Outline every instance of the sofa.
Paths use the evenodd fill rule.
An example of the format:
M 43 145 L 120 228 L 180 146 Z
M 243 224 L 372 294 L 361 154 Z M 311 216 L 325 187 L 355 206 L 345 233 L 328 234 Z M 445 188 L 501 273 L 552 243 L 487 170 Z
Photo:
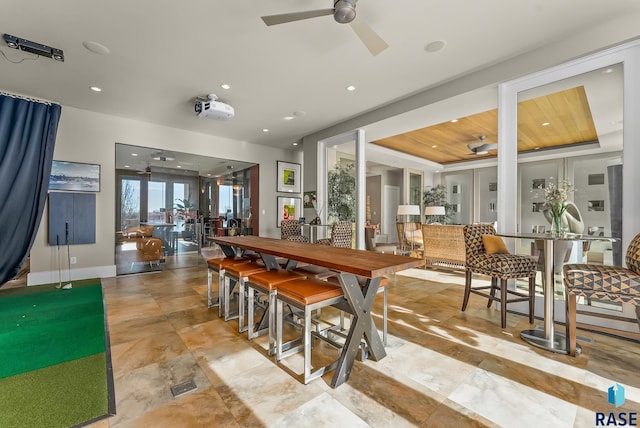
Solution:
M 423 255 L 425 262 L 425 267 L 442 268 L 458 270 L 464 270 L 466 258 L 465 246 L 463 232 L 464 225 L 423 224 L 422 225 Z

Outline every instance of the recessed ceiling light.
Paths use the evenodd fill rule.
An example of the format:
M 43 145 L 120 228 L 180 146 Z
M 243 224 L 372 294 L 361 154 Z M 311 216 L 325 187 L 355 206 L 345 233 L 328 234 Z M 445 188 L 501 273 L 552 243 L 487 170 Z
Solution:
M 292 143 L 293 146 L 296 146 L 300 143 L 297 142 Z
M 607 74 L 613 72 L 613 69 L 612 68 L 608 68 L 604 70 L 603 73 Z
M 207 176 L 210 177 L 211 177 L 211 173 L 208 173 Z
M 429 53 L 433 53 L 442 50 L 446 45 L 446 41 L 442 40 L 438 40 L 428 43 L 425 47 L 425 51 Z
M 85 48 L 91 52 L 101 55 L 105 55 L 110 53 L 110 50 L 105 46 L 99 43 L 90 41 L 86 41 L 82 43 Z
M 135 157 L 139 155 L 136 153 L 130 153 L 132 154 L 130 155 Z
M 348 91 L 352 92 L 356 90 L 356 87 L 354 85 L 350 85 L 345 88 Z
M 268 130 L 270 129 L 264 128 L 263 127 L 262 132 L 266 133 L 270 131 Z
M 232 87 L 228 84 L 221 84 L 220 87 L 226 90 L 230 89 Z
M 454 119 L 449 122 L 454 123 L 458 122 L 458 119 Z
M 551 124 L 549 122 L 545 122 L 540 125 L 542 126 L 548 126 Z
M 433 145 L 430 147 L 434 148 L 437 148 L 437 145 Z
M 177 168 L 182 168 L 182 166 L 181 165 L 177 165 Z
M 95 86 L 91 86 L 90 89 L 95 92 L 100 92 L 103 90 L 99 87 Z
M 128 165 L 124 165 L 124 168 L 130 168 L 130 166 Z
M 338 147 L 338 145 L 333 145 L 333 149 L 337 149 Z
M 295 119 L 295 116 L 287 116 L 283 117 L 283 119 L 289 121 Z

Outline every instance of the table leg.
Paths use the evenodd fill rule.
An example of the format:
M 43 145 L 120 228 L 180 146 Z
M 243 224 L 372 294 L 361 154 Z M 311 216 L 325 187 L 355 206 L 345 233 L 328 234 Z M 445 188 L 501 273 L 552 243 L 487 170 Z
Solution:
M 564 354 L 568 354 L 566 336 L 559 332 L 555 332 L 554 327 L 554 288 L 555 283 L 554 266 L 554 239 L 544 239 L 545 264 L 544 307 L 544 331 L 530 329 L 521 331 L 521 338 L 527 342 L 535 346 L 557 353 Z M 577 346 L 577 352 L 581 352 L 581 348 Z
M 386 356 L 384 347 L 371 316 L 371 311 L 380 282 L 380 278 L 370 279 L 362 292 L 356 276 L 352 274 L 340 273 L 339 278 L 346 299 L 352 311 L 353 321 L 350 327 L 345 344 L 340 355 L 334 375 L 330 386 L 335 388 L 345 382 L 348 378 L 363 337 L 367 343 L 372 360 L 378 361 Z

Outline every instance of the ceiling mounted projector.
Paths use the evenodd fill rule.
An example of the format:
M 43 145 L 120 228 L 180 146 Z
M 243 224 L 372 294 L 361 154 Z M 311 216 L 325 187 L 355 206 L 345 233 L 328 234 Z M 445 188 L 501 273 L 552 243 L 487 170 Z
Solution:
M 209 94 L 206 99 L 202 98 L 196 98 L 194 109 L 198 117 L 204 117 L 224 121 L 232 119 L 235 114 L 234 108 L 227 104 L 217 101 L 218 97 L 214 94 Z
M 40 56 L 44 56 L 59 61 L 64 62 L 64 54 L 62 50 L 35 42 L 13 36 L 8 34 L 4 34 L 4 39 L 8 47 L 21 50 L 27 52 Z

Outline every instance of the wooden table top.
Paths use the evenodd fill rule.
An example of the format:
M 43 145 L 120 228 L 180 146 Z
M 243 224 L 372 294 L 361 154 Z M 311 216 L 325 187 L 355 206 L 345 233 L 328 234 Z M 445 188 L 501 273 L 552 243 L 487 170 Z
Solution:
M 410 257 L 369 251 L 335 247 L 270 238 L 253 236 L 238 236 L 234 237 L 211 237 L 207 239 L 219 244 L 251 250 L 259 253 L 263 253 L 311 264 L 342 272 L 373 278 L 403 270 L 424 265 L 424 260 Z

